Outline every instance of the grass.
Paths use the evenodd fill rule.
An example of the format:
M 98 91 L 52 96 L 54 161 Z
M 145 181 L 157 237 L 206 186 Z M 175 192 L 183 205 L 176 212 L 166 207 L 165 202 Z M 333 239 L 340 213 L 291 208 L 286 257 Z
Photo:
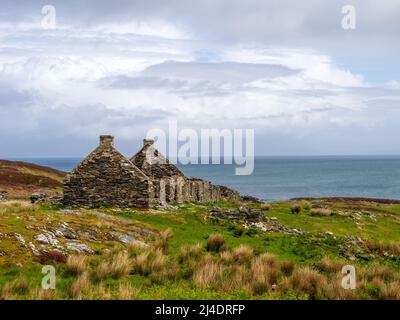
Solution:
M 118 279 L 129 274 L 132 269 L 132 263 L 126 251 L 120 251 L 111 256 L 109 259 L 101 261 L 96 270 L 96 274 L 98 278 L 102 280 L 108 277 L 112 277 Z
M 72 255 L 67 258 L 66 265 L 68 271 L 75 275 L 80 274 L 86 271 L 88 267 L 87 265 L 87 261 L 88 261 L 87 257 L 83 255 Z
M 177 209 L 124 210 L 113 208 L 81 210 L 79 215 L 57 213 L 56 209 L 16 201 L 0 204 L 0 232 L 8 236 L 0 240 L 0 252 L 8 253 L 0 256 L 0 297 L 7 299 L 213 299 L 399 299 L 400 260 L 399 247 L 400 209 L 393 205 L 366 203 L 359 204 L 297 201 L 301 208 L 299 214 L 291 214 L 292 202 L 275 202 L 263 209 L 264 214 L 287 227 L 302 229 L 304 234 L 286 234 L 282 232 L 265 232 L 250 228 L 241 222 L 235 223 L 221 219 L 211 218 L 207 213 L 214 205 L 223 208 L 236 208 L 241 204 L 228 202 L 220 202 L 216 204 L 183 204 Z M 33 257 L 28 250 L 14 239 L 14 232 L 21 234 L 27 242 L 35 242 L 34 237 L 43 226 L 57 226 L 62 220 L 72 228 L 86 232 L 98 227 L 98 242 L 85 238 L 78 239 L 96 250 L 93 256 L 71 255 L 64 261 L 51 258 L 47 263 L 55 265 L 57 272 L 57 290 L 41 290 L 41 261 Z M 146 248 L 134 245 L 127 245 L 110 239 L 107 235 L 109 231 L 128 232 L 141 232 L 142 228 L 152 230 L 154 236 L 140 235 L 150 245 Z M 357 289 L 353 291 L 341 289 L 341 268 L 347 264 L 355 265 L 357 272 Z M 312 210 L 330 209 L 333 215 L 312 215 Z M 361 230 L 355 222 L 355 214 L 360 215 Z M 107 219 L 97 216 L 98 211 L 107 214 Z M 256 209 L 262 209 L 262 204 L 249 204 Z M 244 231 L 239 234 L 235 231 L 240 228 Z M 61 246 L 67 240 L 60 239 Z

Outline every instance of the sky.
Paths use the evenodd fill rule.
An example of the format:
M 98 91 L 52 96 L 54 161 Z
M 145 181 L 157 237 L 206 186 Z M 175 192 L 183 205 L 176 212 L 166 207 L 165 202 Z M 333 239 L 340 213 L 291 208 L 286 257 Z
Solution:
M 315 0 L 213 0 L 191 1 L 186 0 L 108 1 L 37 1 L 1 0 L 0 21 L 0 157 L 82 157 L 98 144 L 98 135 L 113 134 L 119 149 L 126 155 L 133 155 L 148 131 L 155 128 L 167 130 L 169 120 L 176 120 L 180 129 L 253 129 L 255 136 L 255 155 L 400 155 L 400 141 L 400 0 L 327 1 Z M 355 9 L 355 29 L 342 28 L 342 21 L 346 14 L 341 11 L 348 4 Z M 55 8 L 55 25 L 49 25 L 48 10 L 41 11 L 46 4 Z

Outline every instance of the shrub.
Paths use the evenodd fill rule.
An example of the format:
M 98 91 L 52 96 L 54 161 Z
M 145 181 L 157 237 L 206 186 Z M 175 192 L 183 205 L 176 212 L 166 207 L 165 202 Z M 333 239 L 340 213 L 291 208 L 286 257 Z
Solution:
M 293 203 L 291 206 L 291 213 L 294 214 L 299 214 L 301 211 L 301 205 L 298 203 Z
M 215 252 L 219 252 L 226 247 L 225 242 L 223 235 L 219 234 L 213 234 L 212 236 L 211 234 L 207 240 L 206 249 L 208 251 Z
M 310 215 L 313 216 L 331 216 L 333 214 L 331 209 L 327 208 L 312 208 L 310 211 Z
M 73 274 L 80 274 L 87 270 L 87 257 L 83 255 L 72 255 L 67 258 L 66 265 L 68 271 Z

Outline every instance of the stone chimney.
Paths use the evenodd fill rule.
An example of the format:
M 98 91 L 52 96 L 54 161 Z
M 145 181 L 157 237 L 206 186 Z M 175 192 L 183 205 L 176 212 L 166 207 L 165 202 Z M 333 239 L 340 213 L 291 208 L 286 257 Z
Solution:
M 112 146 L 113 148 L 114 144 L 114 137 L 110 135 L 101 135 L 100 138 L 100 146 Z
M 152 139 L 144 139 L 143 142 L 143 146 L 150 146 L 154 144 L 154 140 Z

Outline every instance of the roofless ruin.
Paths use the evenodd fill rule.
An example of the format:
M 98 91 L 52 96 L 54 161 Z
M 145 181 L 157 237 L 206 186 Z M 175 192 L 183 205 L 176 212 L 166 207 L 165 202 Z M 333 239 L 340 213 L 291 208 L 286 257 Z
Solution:
M 223 186 L 214 185 L 207 181 L 196 178 L 189 178 L 173 164 L 154 147 L 154 140 L 144 140 L 143 147 L 129 160 L 122 155 L 114 146 L 114 138 L 108 135 L 100 136 L 100 145 L 93 151 L 70 173 L 66 177 L 64 183 L 64 195 L 63 204 L 70 207 L 89 207 L 104 204 L 121 207 L 136 207 L 145 208 L 157 205 L 166 205 L 172 202 L 210 202 L 222 199 L 238 200 L 240 196 L 238 192 Z

